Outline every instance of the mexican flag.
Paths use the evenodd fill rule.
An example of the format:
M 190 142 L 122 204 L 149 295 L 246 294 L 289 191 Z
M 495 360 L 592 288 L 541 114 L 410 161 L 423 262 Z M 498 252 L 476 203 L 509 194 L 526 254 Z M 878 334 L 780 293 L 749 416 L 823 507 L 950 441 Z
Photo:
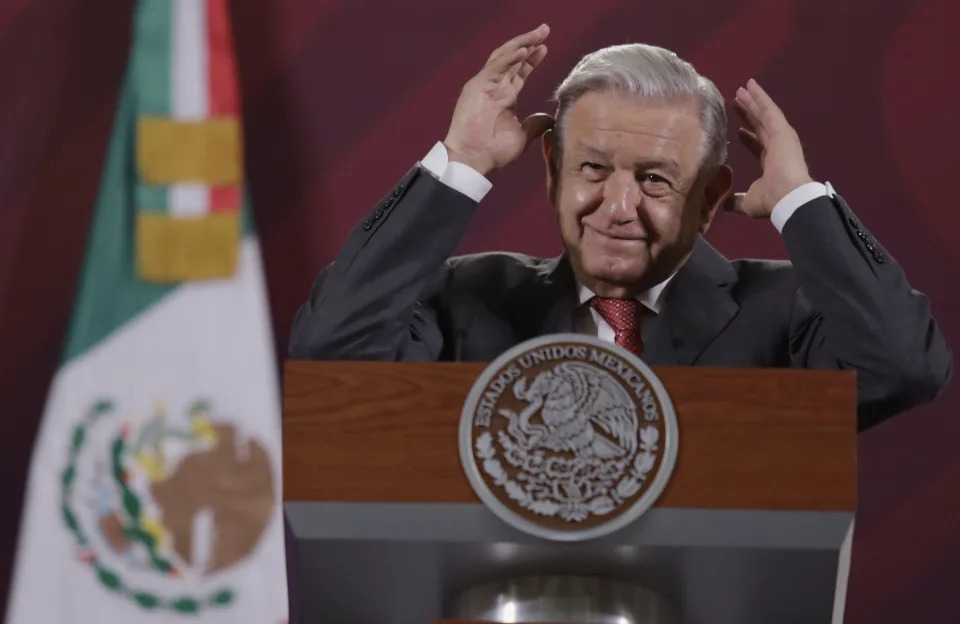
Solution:
M 241 136 L 236 74 L 226 0 L 142 0 L 137 4 L 130 64 L 116 114 L 61 365 L 53 381 L 34 448 L 6 622 L 13 624 L 113 622 L 282 623 L 288 618 L 282 512 L 279 392 L 260 252 L 243 193 Z

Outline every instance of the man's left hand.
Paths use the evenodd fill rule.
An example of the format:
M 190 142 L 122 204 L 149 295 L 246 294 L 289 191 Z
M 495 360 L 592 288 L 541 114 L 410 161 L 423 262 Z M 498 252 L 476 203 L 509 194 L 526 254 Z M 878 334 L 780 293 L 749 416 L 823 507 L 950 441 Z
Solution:
M 779 201 L 791 191 L 811 180 L 799 138 L 795 130 L 787 121 L 782 111 L 756 81 L 752 79 L 738 90 L 732 106 L 747 126 L 738 130 L 740 140 L 760 162 L 763 175 L 751 185 L 746 193 L 738 193 L 728 197 L 724 205 L 727 210 L 739 212 L 755 218 L 768 218 Z

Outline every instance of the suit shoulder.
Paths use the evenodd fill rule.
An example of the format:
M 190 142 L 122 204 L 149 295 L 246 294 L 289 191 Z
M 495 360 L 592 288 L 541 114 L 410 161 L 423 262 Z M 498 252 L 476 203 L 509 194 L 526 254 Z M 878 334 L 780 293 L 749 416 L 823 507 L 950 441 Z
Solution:
M 797 282 L 794 268 L 790 260 L 748 259 L 741 259 L 730 262 L 737 275 L 737 290 L 741 292 L 751 292 L 777 290 L 793 291 L 797 288 Z
M 456 256 L 449 258 L 444 265 L 452 280 L 457 281 L 500 278 L 509 281 L 516 281 L 521 278 L 534 275 L 544 270 L 551 260 L 519 253 L 496 251 Z
M 487 305 L 507 301 L 510 293 L 534 283 L 550 265 L 550 260 L 518 253 L 504 252 L 486 252 L 450 257 L 444 264 L 432 291 L 433 297 L 440 297 L 434 302 L 443 305 L 455 305 L 455 302 L 482 301 Z

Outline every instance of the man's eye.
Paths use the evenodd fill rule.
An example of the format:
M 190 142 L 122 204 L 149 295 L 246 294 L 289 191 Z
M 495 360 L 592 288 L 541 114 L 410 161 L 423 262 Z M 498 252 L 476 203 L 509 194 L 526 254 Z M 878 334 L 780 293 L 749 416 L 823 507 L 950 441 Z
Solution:
M 669 194 L 672 189 L 672 185 L 669 180 L 657 174 L 651 173 L 647 173 L 640 176 L 639 181 L 642 191 L 649 196 L 654 197 L 663 197 Z
M 601 165 L 597 163 L 589 162 L 584 162 L 581 166 L 581 170 L 588 169 L 596 171 L 603 171 L 605 168 Z

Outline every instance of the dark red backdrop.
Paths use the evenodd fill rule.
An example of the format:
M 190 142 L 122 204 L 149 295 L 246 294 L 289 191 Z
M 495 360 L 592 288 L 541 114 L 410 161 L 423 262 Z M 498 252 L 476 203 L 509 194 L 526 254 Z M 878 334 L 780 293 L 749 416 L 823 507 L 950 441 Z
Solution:
M 726 96 L 753 75 L 782 105 L 803 139 L 815 177 L 830 180 L 906 268 L 915 286 L 931 296 L 935 313 L 953 346 L 960 343 L 960 246 L 956 242 L 960 215 L 954 204 L 960 130 L 957 120 L 960 4 L 952 0 L 675 0 L 669 3 L 605 0 L 562 5 L 553 0 L 420 0 L 408 3 L 352 0 L 245 0 L 233 4 L 246 120 L 248 174 L 264 249 L 278 350 L 282 357 L 291 317 L 318 269 L 331 258 L 355 220 L 444 132 L 460 86 L 503 39 L 543 21 L 551 23 L 550 55 L 523 92 L 522 111 L 547 110 L 548 93 L 583 53 L 602 45 L 640 40 L 672 47 L 716 81 Z M 0 435 L 3 439 L 0 586 L 7 582 L 29 453 L 47 387 L 58 356 L 129 41 L 131 3 L 120 0 L 3 0 L 0 4 L 0 302 Z M 960 433 L 960 396 L 955 385 L 936 405 L 901 416 L 861 436 L 860 501 L 847 622 L 960 622 L 960 465 L 954 447 Z M 550 254 L 558 250 L 538 157 L 532 154 L 500 175 L 463 244 L 463 252 L 495 248 Z M 771 225 L 723 215 L 708 237 L 729 256 L 784 256 Z M 742 187 L 757 170 L 737 147 L 732 158 Z

